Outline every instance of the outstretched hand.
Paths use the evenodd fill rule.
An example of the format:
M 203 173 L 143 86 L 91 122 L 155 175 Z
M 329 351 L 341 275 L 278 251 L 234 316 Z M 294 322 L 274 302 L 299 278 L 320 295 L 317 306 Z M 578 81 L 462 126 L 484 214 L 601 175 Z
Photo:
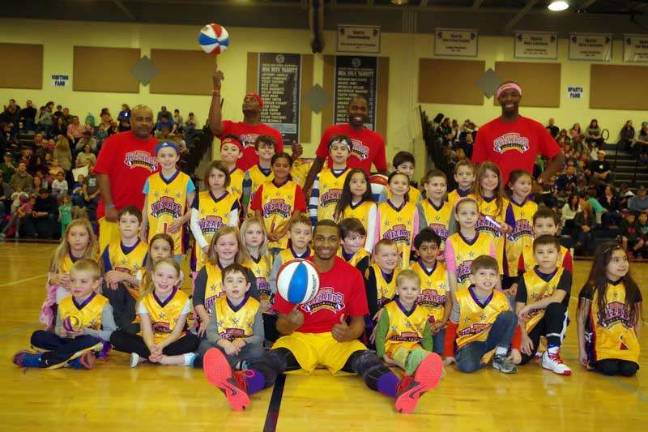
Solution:
M 217 69 L 216 70 L 212 75 L 213 83 L 213 89 L 217 91 L 221 90 L 221 83 L 223 79 L 224 81 L 224 76 L 223 72 Z

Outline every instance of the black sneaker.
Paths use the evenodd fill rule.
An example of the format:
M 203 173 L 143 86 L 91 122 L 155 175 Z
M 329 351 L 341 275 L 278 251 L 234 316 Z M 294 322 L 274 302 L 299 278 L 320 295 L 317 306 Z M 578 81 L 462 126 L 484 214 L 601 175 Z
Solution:
M 517 372 L 517 368 L 515 364 L 505 355 L 495 355 L 493 359 L 492 365 L 495 369 L 500 371 L 500 372 L 508 374 L 512 374 Z

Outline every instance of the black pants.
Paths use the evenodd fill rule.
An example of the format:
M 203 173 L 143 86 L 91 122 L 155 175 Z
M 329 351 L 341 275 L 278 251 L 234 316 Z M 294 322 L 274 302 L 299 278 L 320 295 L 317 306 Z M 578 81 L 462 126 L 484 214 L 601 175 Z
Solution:
M 609 376 L 620 375 L 628 377 L 634 376 L 639 368 L 639 366 L 637 363 L 630 361 L 614 359 L 606 359 L 598 361 L 594 365 L 595 369 L 599 372 Z
M 264 329 L 265 340 L 272 342 L 274 342 L 281 336 L 276 329 L 277 315 L 266 314 L 262 314 Z
M 118 330 L 111 334 L 110 342 L 117 351 L 129 353 L 136 353 L 146 359 L 152 354 L 141 336 L 125 332 L 126 331 Z M 200 340 L 197 336 L 187 332 L 184 336 L 165 347 L 162 351 L 163 355 L 171 356 L 180 355 L 196 351 L 199 344 Z
M 113 290 L 104 283 L 102 290 L 102 294 L 107 297 L 113 309 L 113 315 L 118 329 L 128 333 L 134 334 L 138 333 L 140 329 L 139 324 L 133 322 L 136 316 L 136 300 L 130 294 L 122 282 L 118 284 L 117 288 Z
M 76 352 L 89 348 L 101 342 L 101 339 L 87 335 L 83 335 L 73 338 L 63 338 L 52 332 L 38 330 L 33 333 L 31 337 L 31 346 L 48 351 L 41 355 L 41 367 L 46 367 L 66 361 Z
M 51 239 L 59 237 L 59 226 L 56 219 L 53 215 L 49 215 L 44 217 L 35 218 L 31 216 L 27 216 L 21 220 L 22 225 L 21 227 L 22 235 L 29 238 L 34 238 Z
M 530 355 L 522 353 L 522 360 L 521 364 L 526 364 L 534 358 L 537 351 L 541 336 L 545 336 L 549 345 L 560 345 L 566 332 L 568 322 L 567 315 L 567 308 L 561 303 L 551 303 L 546 307 L 544 316 L 528 334 L 529 337 L 533 343 L 533 348 Z

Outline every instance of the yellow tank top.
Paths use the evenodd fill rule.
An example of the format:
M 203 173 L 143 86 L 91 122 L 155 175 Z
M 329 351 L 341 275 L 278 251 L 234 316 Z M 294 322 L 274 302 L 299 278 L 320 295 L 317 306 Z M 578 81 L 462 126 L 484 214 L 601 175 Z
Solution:
M 398 268 L 393 272 L 392 277 L 390 282 L 387 282 L 380 267 L 376 264 L 372 264 L 369 268 L 373 269 L 374 277 L 375 275 L 378 304 L 379 308 L 385 304 L 393 299 L 396 294 L 396 281 L 398 273 Z
M 166 338 L 172 333 L 176 326 L 188 301 L 188 296 L 182 291 L 176 288 L 166 300 L 162 301 L 158 299 L 154 292 L 148 294 L 140 300 L 148 312 L 153 328 L 155 342 L 158 343 Z
M 108 299 L 100 294 L 92 293 L 87 299 L 80 304 L 77 303 L 73 296 L 67 296 L 58 304 L 58 313 L 63 323 L 73 329 L 78 331 L 84 328 L 90 328 L 98 331 L 102 325 L 102 315 L 104 307 L 108 304 Z
M 385 305 L 383 313 L 387 313 L 389 318 L 389 328 L 385 342 L 385 351 L 388 356 L 392 356 L 397 348 L 405 348 L 410 350 L 420 343 L 424 336 L 424 332 L 428 317 L 427 311 L 422 307 L 415 305 L 413 309 L 409 313 L 405 311 L 397 299 Z
M 267 232 L 272 232 L 279 226 L 287 224 L 295 210 L 294 205 L 298 185 L 292 181 L 289 181 L 278 187 L 272 182 L 266 182 L 263 186 L 263 194 L 261 198 L 262 207 L 261 211 L 265 227 Z M 277 242 L 268 242 L 268 249 L 277 248 L 286 249 L 289 239 L 285 236 Z
M 213 264 L 208 261 L 206 261 L 204 266 L 207 276 L 205 291 L 205 297 L 204 306 L 210 316 L 213 314 L 215 301 L 224 294 L 222 290 L 222 270 L 217 264 Z
M 489 237 L 478 232 L 476 237 L 471 242 L 464 239 L 458 231 L 449 237 L 447 241 L 451 243 L 455 255 L 456 267 L 457 289 L 466 288 L 470 287 L 470 277 L 472 261 L 482 255 L 490 255 L 491 245 L 492 240 Z
M 411 202 L 407 201 L 399 208 L 394 207 L 390 200 L 378 204 L 378 212 L 380 215 L 380 224 L 379 239 L 388 239 L 392 240 L 396 243 L 401 259 L 401 268 L 408 268 L 412 243 L 414 236 L 414 226 L 415 214 L 417 211 L 416 205 Z
M 418 298 L 418 303 L 421 308 L 426 310 L 431 324 L 442 321 L 445 313 L 445 306 L 447 298 L 450 293 L 447 277 L 446 267 L 443 263 L 437 262 L 434 268 L 430 271 L 419 261 L 412 264 L 411 269 L 417 273 L 421 281 L 421 292 Z
M 498 262 L 502 263 L 504 255 L 504 236 L 499 229 L 488 217 L 500 225 L 505 223 L 506 210 L 509 204 L 509 200 L 502 197 L 502 208 L 498 211 L 495 199 L 477 198 L 478 208 L 480 214 L 477 223 L 476 228 L 478 232 L 483 233 L 495 242 Z M 500 272 L 504 271 L 500 266 Z
M 238 338 L 245 338 L 253 336 L 253 331 L 256 314 L 258 313 L 260 303 L 255 299 L 248 296 L 239 307 L 233 307 L 229 302 L 226 296 L 221 296 L 216 302 L 215 306 L 217 321 L 217 330 L 220 337 L 232 341 Z
M 527 300 L 526 304 L 531 304 L 553 295 L 556 290 L 565 269 L 559 268 L 549 280 L 547 281 L 540 276 L 535 269 L 524 273 L 524 280 L 527 296 Z M 544 316 L 545 312 L 545 309 L 536 309 L 530 313 L 526 323 L 526 331 L 530 332 Z
M 259 300 L 265 300 L 269 301 L 272 293 L 269 281 L 272 268 L 272 259 L 270 254 L 263 255 L 257 259 L 251 258 L 245 261 L 242 265 L 250 269 L 256 278 L 256 283 L 259 294 Z
M 172 223 L 176 219 L 183 216 L 187 210 L 187 186 L 190 181 L 189 176 L 180 171 L 177 171 L 169 180 L 165 180 L 160 172 L 152 174 L 148 179 L 149 185 L 149 190 L 147 195 L 148 235 L 149 241 L 155 234 L 162 233 L 167 233 L 174 239 L 174 255 L 179 255 L 183 253 L 183 233 L 184 227 L 173 233 L 169 232 L 168 228 Z
M 367 231 L 369 230 L 369 218 L 371 211 L 376 205 L 376 203 L 369 201 L 362 201 L 355 204 L 356 205 L 350 204 L 342 211 L 342 217 L 336 222 L 340 222 L 342 219 L 349 218 L 355 218 L 359 220 Z
M 121 242 L 110 243 L 107 247 L 108 249 L 108 257 L 113 270 L 124 272 L 134 276 L 140 268 L 144 267 L 148 251 L 148 245 L 140 240 L 138 240 L 135 246 L 131 248 L 122 247 Z
M 347 260 L 343 251 L 341 247 L 338 250 L 337 256 L 338 256 L 346 261 L 346 262 L 355 267 L 362 260 L 367 257 L 370 257 L 370 254 L 363 248 L 360 249 Z
M 513 231 L 506 235 L 505 247 L 508 273 L 509 276 L 518 276 L 518 263 L 524 247 L 533 243 L 533 234 L 532 219 L 538 207 L 536 203 L 528 199 L 521 205 L 517 204 L 515 201 L 511 200 L 506 212 L 506 219 L 508 224 L 512 227 Z
M 335 209 L 341 197 L 343 185 L 350 170 L 348 168 L 336 175 L 331 168 L 324 168 L 319 175 L 319 200 L 317 214 L 317 220 L 333 219 Z
M 228 192 L 229 192 L 236 197 L 236 199 L 240 200 L 243 193 L 243 183 L 245 176 L 245 172 L 238 168 L 234 168 L 234 170 L 230 171 L 230 184 L 228 188 Z
M 452 215 L 452 205 L 445 200 L 439 208 L 428 199 L 425 199 L 419 204 L 423 212 L 427 226 L 430 228 L 445 242 L 449 235 L 449 228 Z
M 479 304 L 474 296 L 470 287 L 456 291 L 456 297 L 460 310 L 460 317 L 457 330 L 457 337 L 456 341 L 458 350 L 470 343 L 477 341 L 486 341 L 490 329 L 500 313 L 510 310 L 509 302 L 505 295 L 501 291 L 494 290 L 492 294 L 483 305 Z
M 198 195 L 199 226 L 206 241 L 210 243 L 215 233 L 223 226 L 228 224 L 230 211 L 236 207 L 238 201 L 237 196 L 232 193 L 226 192 L 217 198 L 209 191 L 201 191 Z M 203 267 L 206 257 L 202 249 L 196 245 L 195 249 L 196 259 L 196 271 L 198 271 Z

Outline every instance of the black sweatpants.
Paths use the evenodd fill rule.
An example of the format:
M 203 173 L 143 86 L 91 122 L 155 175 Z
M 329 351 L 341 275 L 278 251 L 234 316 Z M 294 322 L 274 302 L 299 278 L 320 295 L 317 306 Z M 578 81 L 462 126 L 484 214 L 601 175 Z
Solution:
M 637 363 L 630 361 L 615 359 L 606 359 L 598 361 L 594 364 L 595 370 L 599 372 L 609 376 L 620 375 L 628 377 L 634 376 L 639 368 L 639 366 Z
M 528 334 L 529 337 L 533 343 L 533 349 L 530 355 L 522 353 L 522 359 L 521 364 L 526 364 L 534 358 L 537 351 L 541 336 L 546 336 L 548 345 L 553 346 L 560 346 L 566 333 L 568 322 L 566 306 L 561 303 L 551 303 L 546 307 L 544 316 Z
M 118 329 L 128 333 L 135 334 L 139 332 L 140 328 L 139 324 L 134 322 L 136 315 L 136 300 L 130 294 L 123 283 L 119 283 L 116 289 L 109 288 L 105 282 L 102 288 L 102 294 L 107 297 L 113 310 L 113 315 Z
M 88 335 L 83 335 L 73 338 L 63 338 L 52 332 L 38 330 L 33 333 L 31 337 L 31 344 L 35 347 L 47 351 L 41 355 L 41 367 L 46 367 L 66 361 L 75 353 L 101 343 L 101 339 Z
M 117 351 L 129 353 L 136 353 L 146 359 L 152 354 L 141 336 L 129 333 L 121 330 L 117 330 L 111 334 L 110 342 Z M 162 351 L 164 355 L 172 356 L 195 352 L 201 340 L 195 335 L 187 332 L 184 336 L 165 347 Z

